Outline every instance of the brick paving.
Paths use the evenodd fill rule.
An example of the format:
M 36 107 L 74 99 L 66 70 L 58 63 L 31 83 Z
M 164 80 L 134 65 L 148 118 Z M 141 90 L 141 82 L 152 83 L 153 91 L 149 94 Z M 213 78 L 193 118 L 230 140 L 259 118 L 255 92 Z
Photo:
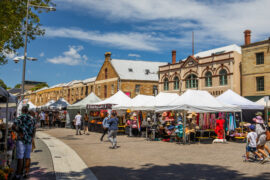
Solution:
M 88 135 L 75 136 L 75 130 L 67 129 L 51 129 L 43 131 L 49 134 L 56 137 L 74 149 L 99 180 L 120 179 L 195 179 L 265 179 L 270 179 L 270 162 L 263 164 L 248 162 L 243 162 L 243 155 L 245 152 L 245 144 L 230 142 L 227 144 L 200 144 L 182 145 L 174 143 L 155 141 L 147 141 L 143 138 L 128 137 L 124 135 L 118 136 L 118 145 L 121 147 L 117 149 L 109 149 L 110 144 L 108 141 L 100 142 L 101 133 L 90 133 L 89 137 Z

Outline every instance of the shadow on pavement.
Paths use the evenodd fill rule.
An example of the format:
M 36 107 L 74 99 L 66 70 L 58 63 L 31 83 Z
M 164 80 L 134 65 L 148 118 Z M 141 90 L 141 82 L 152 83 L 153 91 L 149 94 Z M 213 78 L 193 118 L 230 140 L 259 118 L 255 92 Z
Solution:
M 224 167 L 220 166 L 215 166 L 203 164 L 171 164 L 167 166 L 159 166 L 150 164 L 146 164 L 140 169 L 136 169 L 120 167 L 110 166 L 98 166 L 90 168 L 99 180 L 110 180 L 114 179 L 121 180 L 146 180 L 144 179 L 150 180 L 154 179 L 155 180 L 198 180 L 198 179 L 203 180 L 217 180 L 215 179 L 224 180 L 228 179 L 233 180 L 254 180 L 258 179 L 263 180 L 270 179 L 270 173 L 265 173 L 258 176 L 251 177 L 247 177 L 237 171 L 228 169 Z

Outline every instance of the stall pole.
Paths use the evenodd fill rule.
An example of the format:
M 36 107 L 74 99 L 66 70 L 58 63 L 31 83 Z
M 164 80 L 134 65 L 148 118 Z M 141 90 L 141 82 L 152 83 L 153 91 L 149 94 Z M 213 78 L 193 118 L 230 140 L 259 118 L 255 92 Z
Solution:
M 9 92 L 8 95 L 6 98 L 7 98 L 6 101 L 6 120 L 5 135 L 5 139 L 4 144 L 5 142 L 4 147 L 4 157 L 5 155 L 4 162 L 4 168 L 7 164 L 8 157 L 7 152 L 7 144 L 8 130 L 8 110 L 9 96 Z
M 243 122 L 242 109 L 241 111 L 241 126 L 242 124 L 241 128 L 242 134 L 243 132 Z
M 184 118 L 183 127 L 183 136 L 184 140 L 183 141 L 185 145 L 186 143 L 186 135 L 185 131 L 186 127 L 186 111 L 184 111 L 183 114 Z
M 268 107 L 269 97 L 266 102 L 266 115 L 267 121 L 266 119 L 267 124 L 267 127 L 269 127 L 269 118 L 268 111 Z

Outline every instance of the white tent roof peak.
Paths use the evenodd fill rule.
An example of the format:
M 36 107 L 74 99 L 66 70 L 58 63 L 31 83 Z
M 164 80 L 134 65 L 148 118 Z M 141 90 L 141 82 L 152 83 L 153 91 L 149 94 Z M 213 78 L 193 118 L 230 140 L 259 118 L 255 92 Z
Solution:
M 218 100 L 221 102 L 228 103 L 226 104 L 236 105 L 241 107 L 241 109 L 264 109 L 264 106 L 260 105 L 257 104 L 241 96 L 230 89 L 224 92 L 224 93 L 217 97 L 217 101 Z
M 267 106 L 267 104 L 265 100 L 265 97 L 263 97 L 257 101 L 256 100 L 256 104 L 261 105 L 265 107 Z M 268 107 L 270 107 L 270 101 L 268 101 Z
M 110 97 L 100 102 L 96 103 L 93 103 L 97 105 L 104 104 L 108 104 L 117 105 L 122 103 L 126 103 L 126 102 L 131 100 L 130 96 L 129 98 L 125 93 L 123 93 L 120 89 L 117 93 Z
M 226 103 L 221 103 L 215 98 L 206 91 L 198 90 L 187 90 L 187 91 L 170 103 L 169 106 L 167 105 L 164 107 L 160 107 L 156 110 L 158 111 L 169 110 L 188 110 L 196 112 L 230 112 L 241 111 L 241 109 L 236 106 L 228 105 L 224 104 Z
M 92 92 L 93 93 L 91 93 L 86 97 L 80 101 L 72 105 L 70 105 L 69 104 L 68 109 L 85 109 L 87 105 L 87 104 L 91 104 L 96 103 L 101 101 L 101 99 Z

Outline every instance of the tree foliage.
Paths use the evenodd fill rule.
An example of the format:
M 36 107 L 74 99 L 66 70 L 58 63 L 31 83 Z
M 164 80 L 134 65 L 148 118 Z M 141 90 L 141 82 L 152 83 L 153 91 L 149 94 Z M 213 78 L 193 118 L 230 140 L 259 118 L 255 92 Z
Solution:
M 21 88 L 21 84 L 16 84 L 14 88 Z
M 24 46 L 25 26 L 26 20 L 27 4 L 27 0 L 0 0 L 0 58 L 0 65 L 7 63 L 7 54 L 11 54 L 17 52 L 15 51 Z M 45 31 L 41 27 L 40 20 L 38 14 L 44 12 L 48 12 L 49 10 L 33 7 L 29 8 L 28 33 L 28 41 L 33 40 L 38 36 L 44 35 Z M 30 0 L 31 4 L 41 6 L 54 6 L 56 5 L 50 1 L 52 0 Z
M 1 78 L 0 81 L 0 87 L 5 88 L 3 89 L 7 89 L 7 86 Z
M 38 90 L 44 87 L 49 87 L 47 83 L 41 83 L 37 85 L 33 88 L 30 90 L 34 91 Z

